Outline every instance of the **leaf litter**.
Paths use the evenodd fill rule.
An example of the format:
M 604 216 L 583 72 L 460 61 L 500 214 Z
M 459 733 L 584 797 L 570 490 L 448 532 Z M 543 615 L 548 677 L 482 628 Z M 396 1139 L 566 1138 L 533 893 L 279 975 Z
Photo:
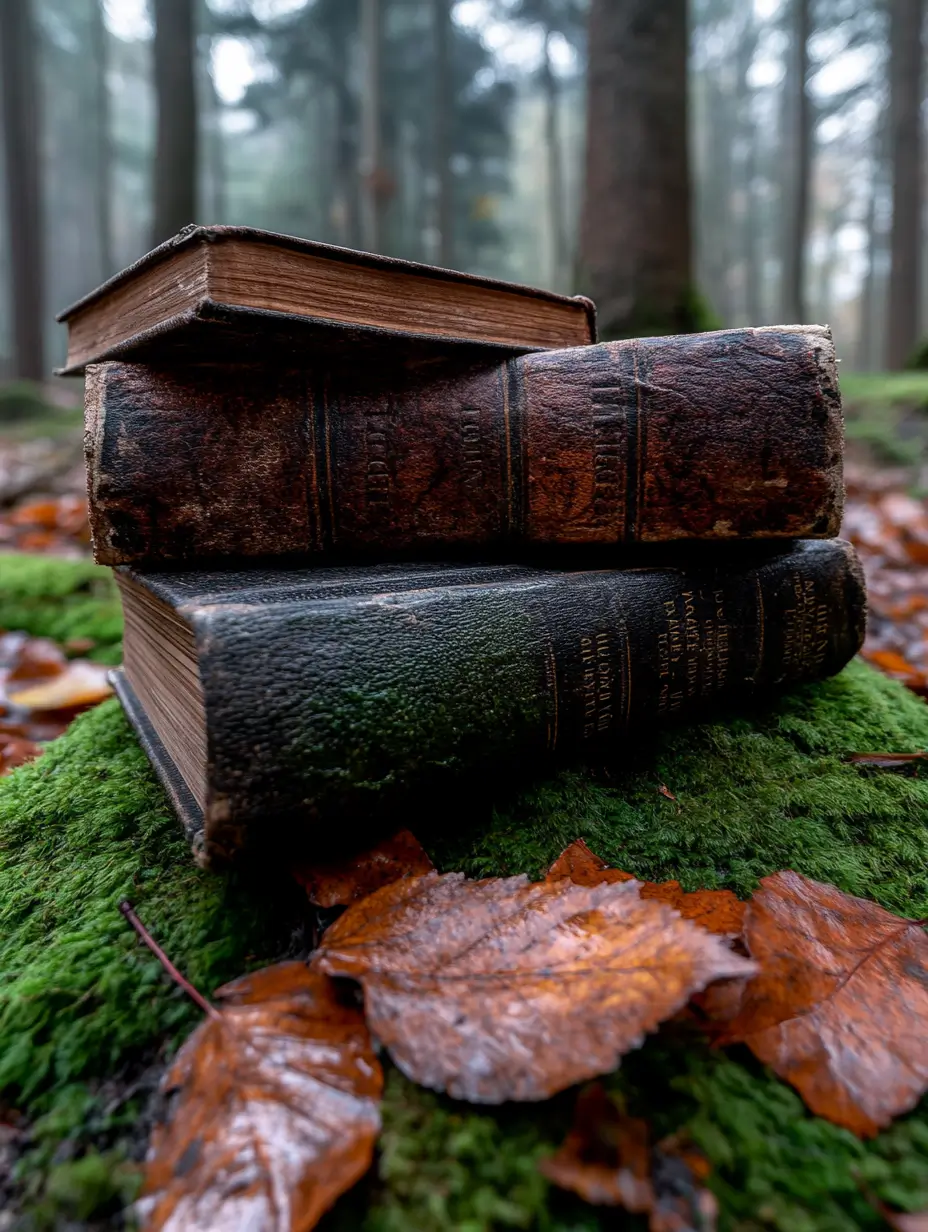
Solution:
M 719 1044 L 743 1043 L 800 1093 L 812 1111 L 865 1137 L 914 1105 L 928 1086 L 928 1050 L 919 1028 L 928 1016 L 928 940 L 920 922 L 897 918 L 877 905 L 787 871 L 766 878 L 748 904 L 724 890 L 685 892 L 678 882 L 639 882 L 623 870 L 609 868 L 581 839 L 567 847 L 540 883 L 517 877 L 472 881 L 457 873 L 417 872 L 428 857 L 412 836 L 404 831 L 341 864 L 306 866 L 300 871 L 311 896 L 350 900 L 306 964 L 285 962 L 220 989 L 218 1008 L 198 999 L 208 1016 L 180 1052 L 166 1079 L 176 1103 L 169 1121 L 152 1136 L 143 1202 L 153 1228 L 232 1229 L 256 1213 L 261 1227 L 307 1229 L 366 1170 L 376 1145 L 381 1077 L 374 1040 L 412 1081 L 475 1103 L 541 1099 L 612 1070 L 651 1031 L 683 1010 Z M 540 1166 L 549 1180 L 593 1202 L 647 1215 L 649 1232 L 712 1232 L 718 1211 L 705 1182 L 708 1166 L 683 1133 L 649 1146 L 648 1124 L 627 1116 L 596 1083 L 578 1098 L 576 1123 L 559 1151 Z M 886 1214 L 892 1227 L 919 1232 L 921 1215 Z M 364 1013 L 345 997 L 349 979 L 362 986 Z M 358 897 L 387 872 L 394 880 Z
M 362 1013 L 340 995 L 336 984 L 298 962 L 284 962 L 243 977 L 216 991 L 217 1007 L 208 1003 L 177 974 L 126 904 L 123 913 L 207 1015 L 188 1039 L 166 1073 L 162 1088 L 168 1099 L 168 1115 L 153 1131 L 138 1208 L 147 1228 L 177 1232 L 234 1232 L 247 1227 L 276 1232 L 302 1232 L 313 1227 L 341 1193 L 351 1187 L 369 1168 L 380 1127 L 379 1103 L 384 1079 Z

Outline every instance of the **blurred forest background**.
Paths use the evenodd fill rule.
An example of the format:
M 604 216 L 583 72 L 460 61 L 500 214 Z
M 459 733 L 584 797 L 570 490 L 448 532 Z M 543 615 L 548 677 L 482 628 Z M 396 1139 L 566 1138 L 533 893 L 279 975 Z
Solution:
M 64 354 L 54 313 L 190 221 L 247 224 L 593 296 L 605 337 L 747 323 L 831 322 L 847 368 L 901 368 L 911 361 L 928 314 L 923 171 L 923 0 L 528 0 L 0 0 L 0 68 L 5 186 L 0 257 L 0 376 L 40 379 Z

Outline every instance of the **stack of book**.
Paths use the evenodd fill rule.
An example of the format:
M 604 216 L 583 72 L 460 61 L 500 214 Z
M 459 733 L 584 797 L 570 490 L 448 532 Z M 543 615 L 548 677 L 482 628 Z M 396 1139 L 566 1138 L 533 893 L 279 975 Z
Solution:
M 695 716 L 839 670 L 860 647 L 866 618 L 863 579 L 851 546 L 836 539 L 842 503 L 842 421 L 832 338 L 822 327 L 763 328 L 596 344 L 593 304 L 489 280 L 240 228 L 188 228 L 69 310 L 69 372 L 86 372 L 86 445 L 95 559 L 115 567 L 126 616 L 125 661 L 116 683 L 120 697 L 203 862 L 215 864 L 261 848 L 303 849 L 340 828 L 386 823 L 399 809 L 434 808 L 435 792 L 517 767 L 532 771 L 563 757 L 602 763 L 654 722 Z

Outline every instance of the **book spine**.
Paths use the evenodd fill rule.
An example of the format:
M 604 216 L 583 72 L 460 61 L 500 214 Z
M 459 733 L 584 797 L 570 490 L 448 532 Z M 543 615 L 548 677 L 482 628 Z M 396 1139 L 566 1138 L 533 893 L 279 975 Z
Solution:
M 838 531 L 842 499 L 842 421 L 831 336 L 819 327 L 721 331 L 708 334 L 601 344 L 484 363 L 448 359 L 442 364 L 360 366 L 358 371 L 208 366 L 160 370 L 143 365 L 108 363 L 89 367 L 86 391 L 86 443 L 92 531 L 97 562 L 118 564 L 309 553 L 406 552 L 442 546 L 596 544 L 752 538 L 828 537 Z
M 179 610 L 195 629 L 207 719 L 208 767 L 205 849 L 208 860 L 222 862 L 275 827 L 311 840 L 319 825 L 360 823 L 429 795 L 426 788 L 503 768 L 530 767 L 559 756 L 601 764 L 616 758 L 632 737 L 663 721 L 702 716 L 719 704 L 739 703 L 772 689 L 837 673 L 860 647 L 864 633 L 865 595 L 859 564 L 847 543 L 806 541 L 784 554 L 755 548 L 753 562 L 730 560 L 725 567 L 554 573 L 541 571 L 525 579 L 281 605 L 187 605 Z

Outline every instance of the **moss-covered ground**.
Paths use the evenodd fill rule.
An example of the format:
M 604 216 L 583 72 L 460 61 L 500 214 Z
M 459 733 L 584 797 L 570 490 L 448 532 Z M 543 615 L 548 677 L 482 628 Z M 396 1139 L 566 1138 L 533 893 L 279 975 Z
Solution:
M 244 969 L 301 950 L 310 914 L 292 885 L 267 873 L 219 876 L 198 871 L 115 701 L 84 715 L 35 763 L 0 781 L 0 1083 L 7 1105 L 27 1117 L 31 1136 L 18 1163 L 23 1228 L 53 1228 L 117 1211 L 132 1195 L 148 1095 L 166 1053 L 195 1023 L 198 1015 L 129 932 L 116 906 L 126 896 L 175 960 L 206 993 Z M 678 877 L 688 886 L 729 886 L 746 895 L 764 873 L 789 866 L 914 917 L 928 916 L 928 779 L 858 769 L 843 760 L 848 752 L 928 748 L 928 706 L 859 663 L 834 680 L 802 689 L 753 714 L 665 732 L 626 751 L 608 770 L 561 772 L 452 816 L 441 801 L 415 827 L 439 866 L 478 875 L 541 872 L 568 842 L 582 835 L 601 856 L 643 877 Z M 741 1051 L 712 1052 L 678 1025 L 663 1029 L 609 1080 L 660 1135 L 685 1125 L 712 1161 L 725 1229 L 741 1232 L 840 1232 L 883 1227 L 862 1191 L 906 1209 L 928 1208 L 928 1102 L 867 1144 L 805 1112 L 798 1097 Z M 520 1228 L 560 1232 L 641 1226 L 618 1212 L 599 1212 L 551 1189 L 535 1170 L 538 1157 L 556 1145 L 570 1121 L 571 1092 L 541 1106 L 474 1109 L 419 1090 L 391 1070 L 384 1108 L 385 1129 L 376 1168 L 323 1222 L 330 1231 L 391 1232 Z M 53 593 L 75 594 L 59 581 Z

